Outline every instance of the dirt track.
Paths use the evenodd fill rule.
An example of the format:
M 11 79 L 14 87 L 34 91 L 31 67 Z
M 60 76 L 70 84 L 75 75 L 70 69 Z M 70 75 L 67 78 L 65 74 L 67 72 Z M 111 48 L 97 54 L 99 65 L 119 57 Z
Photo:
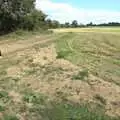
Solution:
M 11 41 L 13 42 L 8 41 L 6 42 L 7 41 L 3 42 L 4 41 L 0 42 L 0 48 L 2 52 L 3 56 L 4 56 L 8 54 L 23 50 L 29 48 L 38 44 L 40 44 L 48 42 L 52 40 L 53 39 L 42 37 L 37 37 L 33 40 L 34 39 L 28 40 Z

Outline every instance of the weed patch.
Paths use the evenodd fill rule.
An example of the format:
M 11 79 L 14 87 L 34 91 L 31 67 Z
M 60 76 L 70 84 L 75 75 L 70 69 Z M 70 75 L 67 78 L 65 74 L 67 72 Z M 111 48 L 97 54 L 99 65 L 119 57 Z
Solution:
M 6 115 L 8 114 L 4 115 L 3 119 L 1 120 L 20 120 L 14 115 Z
M 57 53 L 57 57 L 55 58 L 60 59 L 62 59 L 63 57 L 63 59 L 68 56 L 71 52 L 72 51 L 60 51 L 58 52 Z
M 97 94 L 94 96 L 96 100 L 100 101 L 102 104 L 106 105 L 106 99 L 101 96 L 98 94 Z
M 26 92 L 23 97 L 23 100 L 28 103 L 39 104 L 43 104 L 45 99 L 45 96 L 41 95 L 43 94 L 39 94 L 34 92 Z
M 89 75 L 89 73 L 87 69 L 86 69 L 82 71 L 79 71 L 77 75 L 73 75 L 72 79 L 75 80 L 83 80 L 83 81 L 87 80 L 87 79 Z
M 5 71 L 0 71 L 0 75 L 2 76 L 7 75 L 7 72 Z
M 0 106 L 0 112 L 6 111 L 5 110 L 5 106 L 1 105 Z
M 52 104 L 51 108 L 47 109 L 47 107 L 44 111 L 43 118 L 48 118 L 48 120 L 119 120 L 119 118 L 117 119 L 118 118 L 113 118 L 109 117 L 103 113 L 102 112 L 100 113 L 99 111 L 99 113 L 95 110 L 90 110 L 88 106 L 86 105 L 76 105 L 66 104 L 60 103 L 62 104 Z
M 4 91 L 0 91 L 0 100 L 6 103 L 6 102 L 10 100 L 10 98 L 8 94 L 8 92 Z

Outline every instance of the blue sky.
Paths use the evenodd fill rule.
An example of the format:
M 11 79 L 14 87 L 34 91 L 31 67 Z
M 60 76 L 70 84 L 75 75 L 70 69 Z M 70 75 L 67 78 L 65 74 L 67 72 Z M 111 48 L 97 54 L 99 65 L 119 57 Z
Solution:
M 36 8 L 41 10 L 47 14 L 49 18 L 60 21 L 61 23 L 68 22 L 73 22 L 71 21 L 76 20 L 80 23 L 87 24 L 85 23 L 93 22 L 97 24 L 99 23 L 116 22 L 120 22 L 120 0 L 36 0 Z
M 54 2 L 59 2 L 57 3 L 63 2 L 64 3 L 68 3 L 74 6 L 79 8 L 92 9 L 100 9 L 104 10 L 102 9 L 107 10 L 116 11 L 120 11 L 120 0 L 51 0 Z

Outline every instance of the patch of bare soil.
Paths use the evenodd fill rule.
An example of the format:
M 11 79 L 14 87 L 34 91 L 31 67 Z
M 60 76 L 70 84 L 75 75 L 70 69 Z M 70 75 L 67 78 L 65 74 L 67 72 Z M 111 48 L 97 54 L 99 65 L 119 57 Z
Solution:
M 15 77 L 20 75 L 21 71 L 21 70 L 18 66 L 14 66 L 7 69 L 7 75 L 10 76 Z
M 12 100 L 17 103 L 20 103 L 22 98 L 22 96 L 18 93 L 14 91 L 10 91 L 9 94 L 10 97 L 12 97 Z
M 62 59 L 56 59 L 57 55 L 56 50 L 54 45 L 53 44 L 50 46 L 45 48 L 41 48 L 38 52 L 37 50 L 37 53 L 32 56 L 33 60 L 33 63 L 37 63 L 43 66 L 53 63 L 51 64 L 54 64 L 55 67 L 60 67 L 66 70 L 68 69 L 72 69 L 70 70 L 74 69 L 78 68 L 78 67 L 74 65 L 70 62 L 66 60 Z
M 96 77 L 92 75 L 91 75 L 89 79 L 89 82 L 93 91 L 94 91 L 94 96 L 96 93 L 96 95 L 100 94 L 98 95 L 102 97 L 100 98 L 103 98 L 106 102 L 105 106 L 106 110 L 106 113 L 110 115 L 116 115 L 120 116 L 120 86 L 117 85 L 109 82 L 107 82 L 102 79 Z
M 44 43 L 51 40 L 52 39 L 48 39 L 42 36 L 43 37 L 39 36 L 36 36 L 36 39 L 33 39 L 33 38 L 29 40 L 26 40 L 12 41 L 13 42 L 9 41 L 1 43 L 0 44 L 0 49 L 3 55 L 4 56 L 8 55 L 17 51 L 20 51 L 34 46 L 39 44 Z
M 63 59 L 56 59 L 57 54 L 54 45 L 44 48 L 42 48 L 37 51 L 33 54 L 31 56 L 31 60 L 32 64 L 35 64 L 37 68 L 41 67 L 41 69 L 35 72 L 39 72 L 39 76 L 37 73 L 37 76 L 33 75 L 27 76 L 23 78 L 21 82 L 24 82 L 24 84 L 39 92 L 41 92 L 51 96 L 52 99 L 61 100 L 65 100 L 77 103 L 81 103 L 81 101 L 93 102 L 98 103 L 104 106 L 106 110 L 106 114 L 113 115 L 119 115 L 120 117 L 120 86 L 118 86 L 113 83 L 106 82 L 106 81 L 90 74 L 88 76 L 87 80 L 73 80 L 73 75 L 74 75 L 81 70 L 83 69 L 79 67 L 74 65 L 68 61 Z M 15 74 L 14 71 L 18 71 L 13 68 L 9 70 L 9 74 Z
M 53 47 L 48 47 L 46 48 L 42 48 L 36 53 L 38 54 L 33 55 L 33 63 L 38 63 L 42 66 L 46 65 L 56 60 L 57 53 L 56 55 L 55 48 Z

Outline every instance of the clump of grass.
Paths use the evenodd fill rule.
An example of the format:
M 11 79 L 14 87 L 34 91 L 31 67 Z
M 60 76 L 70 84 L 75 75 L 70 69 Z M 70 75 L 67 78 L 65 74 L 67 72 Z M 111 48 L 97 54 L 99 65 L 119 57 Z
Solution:
M 119 120 L 119 117 L 118 119 L 116 118 L 112 118 L 106 115 L 102 112 L 101 113 L 96 110 L 91 110 L 88 105 L 74 105 L 62 103 L 58 104 L 53 103 L 55 104 L 52 104 L 51 108 L 48 109 L 47 107 L 44 111 L 43 117 L 44 118 L 42 119 L 47 118 L 50 120 Z
M 45 56 L 42 58 L 45 60 L 49 59 Z
M 73 75 L 72 79 L 75 80 L 86 80 L 88 78 L 89 74 L 88 70 L 86 69 L 81 71 L 80 71 L 76 74 L 78 75 Z
M 18 77 L 14 77 L 16 78 L 12 78 L 12 80 L 15 82 L 17 82 L 21 79 Z
M 41 46 L 36 45 L 35 47 L 34 45 L 34 49 L 37 51 L 39 51 L 40 47 Z
M 17 35 L 17 36 L 21 36 L 25 34 L 26 31 L 20 30 L 18 30 L 13 33 Z
M 57 52 L 57 57 L 55 58 L 59 59 L 63 58 L 63 59 L 68 56 L 71 52 L 69 51 L 64 51 L 66 50 Z
M 0 106 L 0 112 L 6 111 L 5 110 L 5 106 L 1 105 Z
M 46 97 L 42 95 L 34 92 L 28 92 L 24 94 L 23 99 L 25 102 L 29 103 L 38 104 L 42 104 L 44 102 L 45 98 Z
M 25 72 L 25 75 L 32 75 L 37 73 L 37 69 L 33 68 L 32 68 L 28 70 L 23 71 Z
M 4 91 L 0 91 L 0 98 L 2 98 L 6 97 L 7 99 L 8 95 L 8 92 Z
M 98 94 L 97 94 L 94 96 L 96 100 L 100 101 L 102 104 L 106 105 L 106 99 L 101 96 Z
M 20 120 L 14 115 L 9 115 L 5 114 L 2 120 Z
M 3 75 L 1 76 L 6 75 L 7 75 L 7 73 L 4 69 L 3 71 L 0 71 L 0 75 Z
M 2 102 L 7 103 L 10 99 L 10 98 L 8 94 L 8 92 L 4 91 L 0 91 L 0 101 L 4 101 Z
M 46 105 L 47 97 L 42 94 L 37 93 L 33 91 L 28 91 L 24 93 L 23 100 L 24 102 L 29 103 L 32 105 L 28 107 L 29 114 L 28 118 L 30 118 L 32 120 L 33 117 L 35 120 L 42 118 L 41 117 L 41 116 L 44 106 Z
M 16 88 L 17 82 L 22 78 L 18 77 L 13 77 L 5 76 L 2 78 L 0 78 L 0 87 L 5 90 L 10 90 L 12 87 L 13 89 Z M 1 90 L 0 92 L 1 94 Z
M 29 58 L 28 61 L 30 63 L 34 62 L 33 61 L 33 58 Z

